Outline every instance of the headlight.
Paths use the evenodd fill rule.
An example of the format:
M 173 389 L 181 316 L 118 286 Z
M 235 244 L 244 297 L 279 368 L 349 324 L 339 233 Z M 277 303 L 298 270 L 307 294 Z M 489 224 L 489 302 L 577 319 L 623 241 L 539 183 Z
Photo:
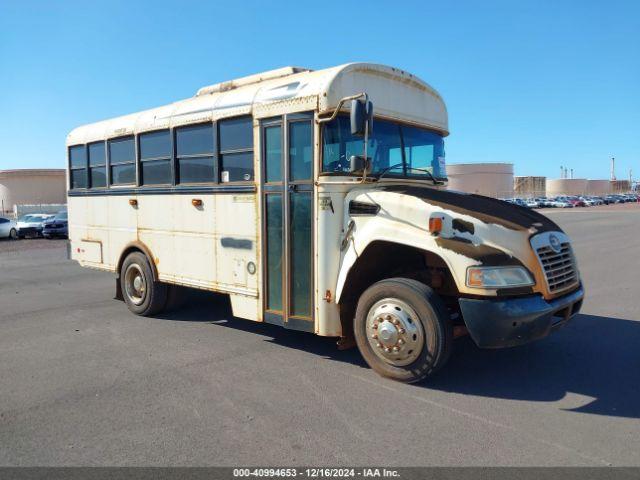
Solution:
M 467 270 L 467 277 L 466 282 L 468 287 L 477 288 L 496 288 L 526 286 L 533 285 L 534 281 L 528 271 L 522 267 L 469 267 Z

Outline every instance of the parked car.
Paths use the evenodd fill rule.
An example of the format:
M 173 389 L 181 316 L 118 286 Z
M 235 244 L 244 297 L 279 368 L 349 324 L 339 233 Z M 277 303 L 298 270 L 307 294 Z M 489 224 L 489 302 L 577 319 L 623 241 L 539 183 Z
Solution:
M 565 199 L 575 207 L 586 207 L 587 205 L 582 199 L 576 196 L 569 196 L 565 198 Z
M 584 196 L 582 196 L 578 198 L 584 202 L 586 206 L 596 206 L 604 204 L 601 200 L 596 197 Z
M 542 206 L 540 202 L 537 199 L 533 198 L 527 198 L 529 199 L 525 199 L 524 201 L 527 207 L 532 208 L 541 208 Z
M 14 220 L 4 217 L 0 217 L 0 238 L 18 239 L 18 230 L 16 222 Z
M 45 220 L 43 223 L 43 228 L 42 233 L 44 237 L 50 239 L 56 237 L 62 237 L 66 238 L 68 235 L 68 219 L 66 211 L 62 211 L 57 214 L 53 217 Z
M 26 214 L 19 218 L 17 222 L 18 234 L 19 238 L 32 237 L 37 237 L 42 236 L 43 222 L 54 215 L 42 214 L 34 213 L 36 214 Z
M 551 207 L 558 208 L 573 208 L 574 206 L 573 204 L 566 199 L 562 197 L 555 197 L 557 198 L 552 198 L 549 203 L 550 203 Z
M 551 202 L 551 200 L 547 197 L 536 197 L 535 200 L 537 201 L 540 206 L 540 208 L 547 208 L 552 207 Z

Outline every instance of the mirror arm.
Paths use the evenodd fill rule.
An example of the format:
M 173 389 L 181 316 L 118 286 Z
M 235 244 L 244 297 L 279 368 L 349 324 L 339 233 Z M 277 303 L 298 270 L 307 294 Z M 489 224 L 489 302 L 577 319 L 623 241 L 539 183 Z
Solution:
M 359 98 L 364 97 L 366 103 L 367 99 L 368 101 L 368 96 L 366 92 L 361 92 L 361 93 L 346 97 L 342 98 L 339 102 L 337 106 L 331 116 L 326 118 L 320 118 L 315 121 L 319 124 L 331 121 L 337 116 L 343 104 L 348 101 L 354 100 Z

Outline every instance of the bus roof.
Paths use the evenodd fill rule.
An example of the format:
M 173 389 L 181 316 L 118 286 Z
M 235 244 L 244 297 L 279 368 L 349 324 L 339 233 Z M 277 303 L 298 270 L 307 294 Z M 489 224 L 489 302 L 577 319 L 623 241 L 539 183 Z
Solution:
M 448 135 L 448 121 L 446 107 L 439 93 L 423 81 L 411 74 L 396 68 L 368 63 L 352 63 L 315 71 L 298 67 L 286 67 L 200 88 L 193 97 L 156 108 L 79 127 L 70 132 L 67 138 L 67 145 L 79 144 L 154 130 L 214 120 L 234 116 L 253 114 L 258 119 L 290 112 L 312 110 L 324 113 L 333 111 L 341 98 L 365 91 L 373 103 L 376 115 L 424 126 Z

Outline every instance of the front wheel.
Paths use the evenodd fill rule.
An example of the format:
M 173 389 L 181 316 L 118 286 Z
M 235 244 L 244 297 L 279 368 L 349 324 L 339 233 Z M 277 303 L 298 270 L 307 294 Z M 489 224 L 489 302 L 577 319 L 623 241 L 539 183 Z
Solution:
M 354 321 L 354 334 L 359 350 L 370 367 L 382 376 L 409 383 L 418 382 L 434 373 L 445 364 L 450 355 L 453 339 L 453 328 L 445 305 L 438 295 L 429 287 L 415 280 L 403 278 L 393 278 L 379 281 L 367 289 L 361 296 L 359 300 Z
M 125 301 L 130 311 L 138 315 L 145 316 L 155 315 L 164 309 L 167 299 L 167 286 L 160 282 L 154 281 L 151 267 L 145 255 L 140 252 L 133 252 L 126 257 L 122 265 L 120 273 L 121 290 Z

